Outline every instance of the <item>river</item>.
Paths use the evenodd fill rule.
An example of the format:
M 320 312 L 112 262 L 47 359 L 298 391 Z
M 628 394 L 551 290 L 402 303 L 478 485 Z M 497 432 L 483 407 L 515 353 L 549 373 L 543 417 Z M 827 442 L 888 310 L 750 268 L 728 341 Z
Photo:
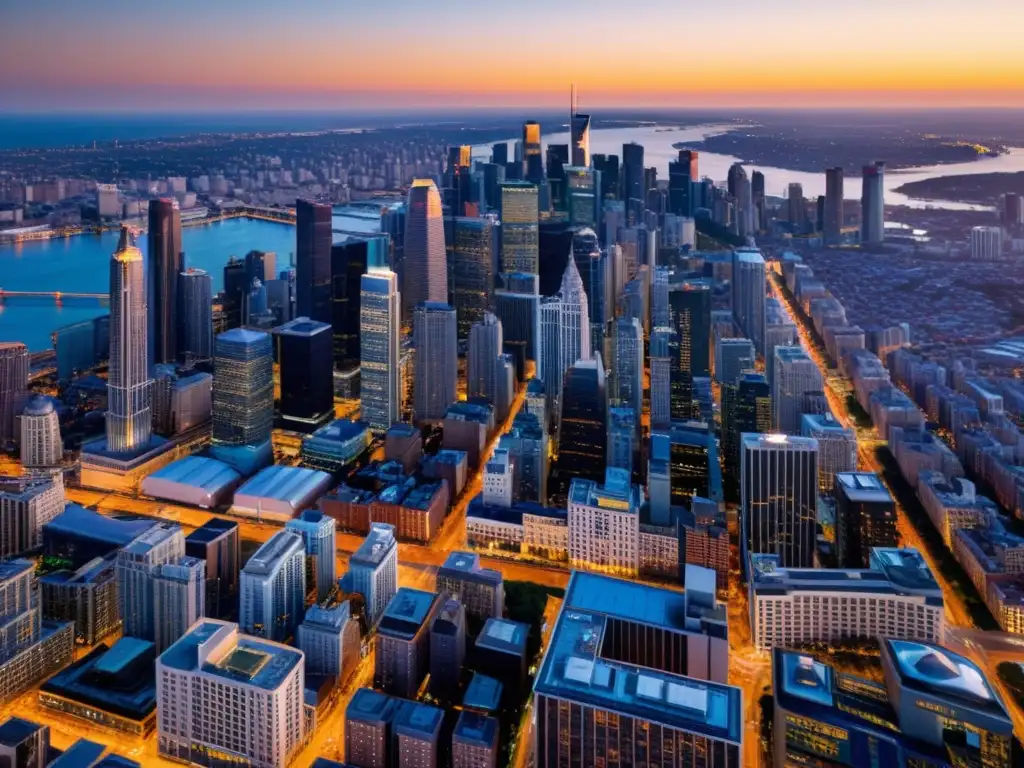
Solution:
M 668 178 L 668 163 L 678 158 L 678 151 L 671 145 L 681 142 L 696 142 L 706 137 L 736 130 L 736 125 L 719 124 L 669 130 L 652 126 L 592 130 L 591 135 L 591 153 L 596 154 L 613 154 L 621 156 L 623 144 L 633 142 L 644 145 L 645 166 L 657 167 L 659 178 Z M 1011 148 L 1008 154 L 981 158 L 977 161 L 888 171 L 885 176 L 885 202 L 891 205 L 904 205 L 917 208 L 933 207 L 951 210 L 991 210 L 987 207 L 944 200 L 917 200 L 898 193 L 894 189 L 906 183 L 935 177 L 995 172 L 1024 172 L 1024 148 Z M 749 175 L 755 169 L 765 174 L 766 194 L 785 198 L 790 183 L 801 183 L 805 198 L 812 199 L 825 194 L 825 174 L 743 163 Z M 701 151 L 699 157 L 699 174 L 720 181 L 726 180 L 729 167 L 740 160 L 730 155 Z M 844 194 L 847 199 L 859 199 L 861 194 L 860 178 L 846 179 Z M 569 144 L 569 135 L 566 131 L 546 136 L 543 144 Z M 473 147 L 473 156 L 481 158 L 490 156 L 490 145 Z M 513 147 L 509 147 L 509 157 L 513 157 Z

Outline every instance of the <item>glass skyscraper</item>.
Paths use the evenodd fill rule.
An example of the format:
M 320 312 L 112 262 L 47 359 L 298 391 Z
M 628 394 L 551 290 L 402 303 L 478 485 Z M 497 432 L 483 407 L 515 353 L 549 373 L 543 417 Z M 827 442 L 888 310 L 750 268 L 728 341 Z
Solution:
M 213 339 L 212 324 L 212 277 L 202 269 L 189 269 L 180 273 L 179 278 L 178 300 L 179 304 L 177 320 L 179 325 L 177 337 L 179 360 L 186 363 L 197 360 L 207 360 L 212 358 Z
M 554 503 L 559 506 L 565 506 L 570 484 L 573 478 L 588 479 L 600 484 L 604 481 L 607 456 L 607 397 L 604 365 L 599 354 L 593 359 L 579 361 L 566 371 L 561 396 L 562 408 L 559 426 L 558 455 L 558 481 L 554 490 Z
M 273 352 L 271 336 L 267 333 L 245 329 L 233 329 L 218 335 L 215 340 L 213 398 L 213 453 L 217 458 L 230 464 L 244 474 L 249 474 L 270 459 L 270 441 L 274 411 Z
M 501 271 L 506 272 L 524 272 L 539 274 L 539 251 L 540 241 L 539 218 L 539 193 L 537 185 L 527 182 L 506 182 L 500 185 L 501 246 Z
M 681 369 L 694 377 L 705 377 L 710 375 L 711 291 L 707 284 L 695 282 L 687 282 L 670 286 L 669 301 L 672 318 L 672 324 L 678 334 Z
M 485 314 L 493 308 L 496 258 L 496 233 L 500 230 L 495 219 L 491 217 L 476 218 L 466 217 L 457 217 L 452 221 L 453 239 L 453 283 L 452 290 L 454 306 L 457 314 L 458 335 L 460 339 L 468 338 L 471 327 L 484 319 Z
M 333 245 L 331 251 L 331 321 L 333 337 L 333 363 L 339 371 L 348 371 L 358 367 L 360 358 L 360 305 L 361 279 L 371 263 L 371 243 L 365 239 L 350 239 L 343 243 Z
M 332 320 L 330 303 L 331 289 L 332 207 L 327 204 L 321 204 L 299 199 L 296 204 L 296 315 L 331 324 Z M 255 275 L 262 280 L 264 275 Z
M 384 432 L 400 419 L 401 404 L 399 358 L 399 333 L 401 301 L 395 272 L 383 267 L 371 267 L 361 278 L 360 309 L 360 393 L 362 417 L 374 432 Z
M 434 181 L 427 179 L 416 179 L 409 191 L 404 242 L 405 269 L 403 291 L 403 298 L 407 307 L 412 308 L 423 302 L 437 302 L 446 303 L 448 299 L 447 267 L 441 197 Z
M 413 333 L 415 352 L 414 408 L 416 421 L 434 421 L 443 419 L 448 408 L 456 400 L 458 374 L 456 317 L 454 309 L 446 303 L 426 302 L 415 306 L 413 318 Z
M 334 420 L 332 348 L 331 325 L 300 317 L 276 328 L 273 332 L 280 375 L 280 417 L 283 428 L 308 433 Z
M 178 345 L 176 337 L 178 329 L 177 321 L 179 276 L 183 268 L 181 221 L 177 201 L 169 199 L 152 200 L 149 205 L 147 245 L 148 251 L 148 265 L 146 271 L 148 282 L 147 290 L 148 298 L 150 346 L 150 360 L 151 364 L 174 363 L 177 357 Z

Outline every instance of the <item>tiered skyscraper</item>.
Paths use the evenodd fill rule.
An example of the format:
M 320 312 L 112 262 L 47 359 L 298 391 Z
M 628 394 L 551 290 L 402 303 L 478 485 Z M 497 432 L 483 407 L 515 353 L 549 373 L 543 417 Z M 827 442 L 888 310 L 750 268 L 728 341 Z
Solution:
M 447 266 L 441 196 L 432 179 L 416 179 L 409 191 L 404 243 L 405 269 L 403 298 L 408 308 L 414 308 L 422 302 L 435 302 L 444 303 L 448 302 Z
M 132 452 L 149 443 L 151 436 L 151 381 L 149 374 L 147 347 L 147 312 L 142 252 L 133 244 L 128 228 L 122 229 L 117 249 L 112 257 L 110 272 L 110 346 L 108 384 L 108 409 L 106 413 L 106 438 L 108 450 L 117 453 Z
M 397 275 L 389 269 L 374 266 L 361 279 L 360 308 L 360 393 L 362 417 L 374 431 L 384 432 L 400 419 L 401 403 L 399 359 L 399 334 L 401 299 L 398 289 Z
M 564 373 L 579 360 L 589 360 L 591 356 L 591 334 L 588 301 L 582 280 L 574 259 L 569 257 L 558 296 L 546 300 L 541 306 L 541 354 L 540 377 L 544 382 L 546 391 L 550 393 L 561 393 Z
M 332 320 L 331 291 L 332 206 L 325 204 L 320 204 L 301 199 L 296 201 L 296 315 L 330 324 Z M 262 279 L 264 275 L 254 275 Z
M 148 216 L 148 266 L 146 271 L 148 282 L 148 307 L 151 314 L 149 329 L 151 337 L 150 355 L 152 364 L 174 363 L 177 358 L 178 348 L 177 334 L 178 292 L 179 277 L 184 267 L 180 212 L 176 201 L 171 198 L 150 201 Z

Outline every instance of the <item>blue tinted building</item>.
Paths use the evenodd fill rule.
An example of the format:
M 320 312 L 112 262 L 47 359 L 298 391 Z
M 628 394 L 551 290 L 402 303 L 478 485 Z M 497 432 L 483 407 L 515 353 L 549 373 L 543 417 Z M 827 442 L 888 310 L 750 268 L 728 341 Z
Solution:
M 218 335 L 215 342 L 213 398 L 213 430 L 211 451 L 216 458 L 230 465 L 241 474 L 247 476 L 271 462 L 272 454 L 270 441 L 274 411 L 273 354 L 270 334 L 246 329 L 234 329 Z

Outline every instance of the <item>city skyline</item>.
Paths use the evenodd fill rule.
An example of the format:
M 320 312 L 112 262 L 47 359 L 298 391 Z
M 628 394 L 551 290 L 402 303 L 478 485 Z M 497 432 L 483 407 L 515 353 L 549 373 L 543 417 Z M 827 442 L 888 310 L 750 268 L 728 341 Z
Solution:
M 98 0 L 85 6 L 58 7 L 52 0 L 8 8 L 0 39 L 0 60 L 34 62 L 13 82 L 0 86 L 0 99 L 16 110 L 149 109 L 270 109 L 562 106 L 568 100 L 568 83 L 576 82 L 582 111 L 614 106 L 727 107 L 825 107 L 1024 106 L 1024 65 L 1016 49 L 1014 17 L 1024 22 L 1024 11 L 1015 0 L 993 0 L 985 10 L 1005 23 L 968 26 L 958 23 L 963 6 L 948 0 L 929 3 L 926 16 L 919 9 L 870 0 L 855 7 L 825 8 L 805 0 L 790 0 L 783 9 L 743 0 L 729 8 L 669 5 L 651 0 L 630 6 L 628 17 L 610 0 L 587 4 L 586 10 L 553 7 L 529 0 L 506 9 L 453 0 L 443 8 L 401 1 L 386 14 L 371 7 L 322 6 L 309 0 L 239 13 L 239 0 L 230 0 L 213 7 L 190 0 L 172 5 L 130 5 L 117 0 Z M 555 44 L 569 32 L 574 38 L 600 40 L 612 26 L 623 50 L 662 51 L 598 66 L 582 62 L 574 46 Z M 218 66 L 210 68 L 207 56 L 179 56 L 168 66 L 169 49 L 155 56 L 171 39 L 189 40 L 189 51 L 217 51 Z M 443 30 L 449 17 L 480 33 L 460 38 L 461 56 L 452 56 Z M 41 45 L 60 49 L 60 56 L 40 56 Z M 680 45 L 679 29 L 694 30 L 686 45 Z M 496 42 L 509 53 L 492 56 Z M 514 32 L 531 27 L 529 36 Z

